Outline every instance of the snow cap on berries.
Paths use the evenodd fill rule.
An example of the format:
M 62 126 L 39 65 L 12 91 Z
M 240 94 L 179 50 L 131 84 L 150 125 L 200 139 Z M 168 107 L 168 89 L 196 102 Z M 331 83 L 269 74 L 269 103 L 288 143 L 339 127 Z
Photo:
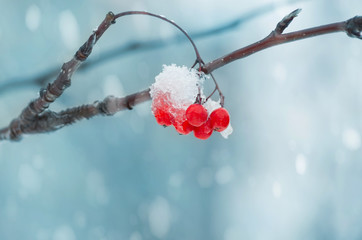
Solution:
M 199 91 L 198 87 L 202 93 L 202 84 L 205 77 L 200 75 L 201 73 L 194 69 L 191 69 L 185 66 L 177 66 L 174 64 L 171 65 L 163 65 L 163 71 L 159 75 L 155 77 L 155 81 L 150 88 L 150 94 L 153 99 L 158 97 L 159 94 L 164 94 L 169 92 L 168 97 L 174 108 L 186 109 L 189 105 L 193 104 Z

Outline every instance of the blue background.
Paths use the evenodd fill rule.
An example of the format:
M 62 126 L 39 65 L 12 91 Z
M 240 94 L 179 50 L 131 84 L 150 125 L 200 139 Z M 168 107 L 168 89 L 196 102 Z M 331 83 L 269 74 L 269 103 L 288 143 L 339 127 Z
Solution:
M 217 133 L 205 142 L 191 136 L 179 136 L 174 129 L 158 126 L 150 111 L 150 102 L 139 105 L 132 111 L 121 112 L 111 117 L 99 117 L 81 122 L 52 133 L 26 136 L 19 142 L 0 142 L 0 239 L 73 240 L 77 239 L 128 240 L 157 239 L 220 239 L 227 240 L 252 239 L 362 239 L 362 203 L 362 155 L 361 144 L 362 122 L 362 83 L 361 78 L 362 54 L 362 41 L 349 38 L 344 33 L 336 33 L 274 47 L 228 65 L 214 72 L 226 99 L 226 106 L 230 113 L 234 132 L 226 141 Z M 60 68 L 62 63 L 69 60 L 95 27 L 101 22 L 108 11 L 146 10 L 169 17 L 190 33 L 197 33 L 245 16 L 255 10 L 260 14 L 227 31 L 194 40 L 205 62 L 209 61 L 265 37 L 282 17 L 298 7 L 304 9 L 286 31 L 291 31 L 348 19 L 362 13 L 362 2 L 358 0 L 303 1 L 291 3 L 266 0 L 252 2 L 244 0 L 209 1 L 204 0 L 74 1 L 20 1 L 0 0 L 0 85 L 21 79 L 28 81 L 49 69 Z M 148 88 L 164 64 L 192 65 L 195 56 L 189 43 L 183 41 L 163 48 L 134 51 L 76 73 L 71 86 L 50 109 L 59 110 L 103 99 L 109 94 L 124 95 Z M 171 25 L 146 16 L 131 16 L 117 21 L 98 42 L 89 61 L 98 59 L 108 50 L 136 41 L 164 40 L 176 35 L 182 37 Z M 31 84 L 0 91 L 0 125 L 5 126 L 37 95 L 40 87 Z

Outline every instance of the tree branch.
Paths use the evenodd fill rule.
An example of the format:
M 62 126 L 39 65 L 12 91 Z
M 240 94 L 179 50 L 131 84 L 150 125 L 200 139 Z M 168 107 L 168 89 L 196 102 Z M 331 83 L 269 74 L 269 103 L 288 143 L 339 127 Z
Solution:
M 12 121 L 9 128 L 0 130 L 0 139 L 6 139 L 17 140 L 23 133 L 27 133 L 29 128 L 30 130 L 42 116 L 41 115 L 57 98 L 61 96 L 65 89 L 71 85 L 71 77 L 73 74 L 79 67 L 82 62 L 86 60 L 91 53 L 94 45 L 114 21 L 114 13 L 109 12 L 103 21 L 84 44 L 79 49 L 74 56 L 69 62 L 64 63 L 58 76 L 54 82 L 48 85 L 47 89 L 41 89 L 38 98 L 30 102 L 25 109 L 21 112 L 20 116 Z M 43 132 L 40 128 L 39 131 Z
M 281 34 L 290 23 L 293 19 L 301 11 L 298 9 L 285 17 L 282 21 L 278 23 L 275 29 L 265 38 L 257 42 L 237 50 L 224 56 L 214 60 L 204 65 L 201 70 L 206 74 L 210 73 L 219 68 L 236 60 L 241 59 L 267 48 L 286 43 L 294 41 L 317 36 L 330 33 L 342 32 L 346 32 L 348 36 L 352 37 L 356 37 L 361 39 L 362 23 L 362 16 L 357 16 L 353 18 L 346 21 L 334 23 L 306 29 L 289 33 Z
M 18 140 L 24 134 L 50 132 L 59 129 L 82 119 L 87 119 L 99 115 L 112 115 L 119 111 L 126 109 L 131 109 L 138 104 L 150 100 L 149 89 L 120 98 L 109 96 L 102 101 L 65 110 L 58 113 L 52 111 L 46 110 L 52 102 L 58 98 L 70 84 L 70 79 L 72 75 L 78 68 L 83 61 L 85 61 L 92 51 L 94 45 L 111 24 L 115 22 L 115 15 L 110 12 L 94 33 L 89 38 L 85 43 L 76 53 L 73 59 L 63 65 L 62 69 L 57 78 L 53 83 L 48 85 L 47 89 L 41 89 L 39 98 L 30 102 L 28 106 L 23 110 L 19 117 L 13 120 L 8 126 L 0 130 L 0 140 Z M 245 57 L 272 46 L 329 33 L 345 31 L 348 36 L 355 37 L 361 39 L 362 23 L 362 17 L 358 16 L 343 22 L 339 22 L 289 33 L 283 35 L 283 32 L 300 11 L 299 9 L 294 11 L 282 19 L 268 36 L 262 40 L 203 65 L 200 70 L 207 74 L 231 62 Z M 197 52 L 197 59 L 199 57 Z

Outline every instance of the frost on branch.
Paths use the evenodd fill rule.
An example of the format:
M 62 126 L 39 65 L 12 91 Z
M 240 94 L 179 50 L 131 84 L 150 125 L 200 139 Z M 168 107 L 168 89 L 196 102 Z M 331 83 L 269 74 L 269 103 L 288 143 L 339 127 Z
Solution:
M 163 70 L 159 75 L 155 77 L 155 83 L 150 88 L 150 93 L 152 100 L 152 112 L 159 125 L 169 126 L 173 125 L 178 133 L 186 135 L 200 126 L 198 125 L 192 125 L 192 123 L 188 121 L 186 111 L 189 107 L 191 105 L 195 103 L 200 104 L 206 109 L 209 116 L 212 111 L 218 108 L 221 108 L 220 102 L 213 101 L 210 98 L 205 102 L 206 97 L 203 92 L 203 84 L 205 79 L 208 78 L 205 74 L 194 69 L 183 66 L 181 67 L 174 64 L 168 66 L 164 64 Z M 229 123 L 229 126 L 226 130 L 222 132 L 222 136 L 226 138 L 233 131 Z M 209 130 L 209 134 L 205 139 L 211 135 L 212 129 L 210 121 L 204 122 L 210 126 L 205 128 Z

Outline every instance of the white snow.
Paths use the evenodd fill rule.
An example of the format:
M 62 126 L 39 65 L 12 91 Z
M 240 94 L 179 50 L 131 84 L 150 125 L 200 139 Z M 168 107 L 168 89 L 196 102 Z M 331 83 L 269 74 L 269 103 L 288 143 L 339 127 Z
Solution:
M 190 105 L 194 103 L 198 93 L 199 94 L 198 85 L 202 94 L 202 89 L 203 77 L 200 78 L 198 71 L 194 69 L 190 69 L 185 66 L 180 67 L 173 64 L 169 66 L 167 65 L 163 65 L 163 71 L 159 75 L 155 77 L 155 83 L 151 87 L 150 93 L 152 98 L 156 98 L 160 94 L 169 93 L 169 99 L 172 103 L 175 108 L 185 109 Z
M 230 122 L 228 126 L 224 131 L 220 132 L 220 133 L 222 136 L 223 137 L 226 139 L 227 139 L 229 135 L 233 132 L 233 129 Z
M 65 46 L 69 49 L 73 50 L 79 47 L 80 47 L 79 36 L 79 30 L 78 23 L 75 17 L 71 11 L 70 10 L 66 10 L 62 12 L 61 12 L 59 16 L 59 28 L 61 36 L 62 39 Z
M 215 101 L 211 99 L 208 99 L 208 101 L 204 103 L 204 106 L 209 114 L 210 115 L 212 111 L 221 107 L 221 106 L 219 101 Z
M 41 12 L 38 6 L 33 4 L 27 9 L 25 17 L 25 23 L 27 27 L 30 31 L 34 31 L 37 30 L 40 24 L 41 18 Z

